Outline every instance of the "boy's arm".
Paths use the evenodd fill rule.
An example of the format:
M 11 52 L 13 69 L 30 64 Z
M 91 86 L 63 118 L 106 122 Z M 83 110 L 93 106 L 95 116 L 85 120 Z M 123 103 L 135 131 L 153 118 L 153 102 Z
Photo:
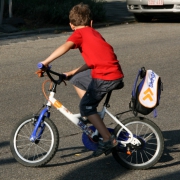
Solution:
M 71 71 L 64 73 L 67 77 L 74 75 L 78 73 L 86 70 L 90 68 L 86 65 L 88 64 L 85 64 Z
M 47 58 L 43 61 L 41 63 L 45 65 L 46 66 L 53 61 L 64 54 L 71 49 L 74 45 L 74 43 L 70 41 L 68 41 L 62 45 L 58 48 Z

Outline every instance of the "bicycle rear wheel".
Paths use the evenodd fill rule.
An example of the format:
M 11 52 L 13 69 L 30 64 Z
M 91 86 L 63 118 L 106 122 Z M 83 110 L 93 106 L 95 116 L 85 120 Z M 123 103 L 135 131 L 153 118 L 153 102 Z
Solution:
M 54 156 L 57 150 L 59 143 L 59 134 L 57 129 L 54 123 L 50 119 L 45 117 L 43 121 L 42 121 L 37 133 L 39 136 L 35 142 L 31 142 L 30 139 L 31 134 L 34 128 L 37 119 L 33 116 L 28 116 L 17 123 L 11 134 L 10 141 L 10 148 L 13 155 L 16 160 L 20 163 L 25 166 L 29 166 L 34 167 L 42 166 L 49 162 Z
M 158 161 L 162 155 L 164 148 L 164 141 L 162 133 L 158 126 L 155 123 L 148 119 L 143 117 L 133 117 L 123 120 L 122 122 L 133 134 L 141 143 L 141 146 L 134 146 L 131 144 L 127 144 L 127 146 L 127 147 L 125 147 L 121 147 L 123 146 L 119 143 L 116 149 L 114 149 L 112 153 L 117 162 L 129 169 L 147 169 L 155 165 Z M 128 139 L 128 133 L 122 128 L 121 128 L 118 124 L 114 130 L 114 134 L 116 135 L 117 139 L 122 141 Z M 132 152 L 129 156 L 127 153 L 127 148 Z

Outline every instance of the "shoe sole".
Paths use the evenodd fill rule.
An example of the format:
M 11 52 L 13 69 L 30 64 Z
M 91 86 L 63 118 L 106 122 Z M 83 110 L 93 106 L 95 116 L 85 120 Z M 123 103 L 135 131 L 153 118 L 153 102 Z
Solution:
M 117 145 L 115 145 L 115 146 L 111 148 L 104 152 L 104 153 L 106 156 L 110 154 L 112 151 Z

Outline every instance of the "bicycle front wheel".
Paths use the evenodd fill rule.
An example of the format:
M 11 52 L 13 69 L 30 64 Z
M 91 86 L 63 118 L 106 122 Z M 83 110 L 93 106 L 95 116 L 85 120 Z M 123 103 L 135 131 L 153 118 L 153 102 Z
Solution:
M 123 120 L 122 122 L 133 134 L 133 136 L 137 138 L 141 143 L 141 145 L 139 146 L 135 146 L 131 144 L 127 144 L 127 145 L 128 146 L 124 147 L 119 143 L 116 149 L 114 149 L 112 153 L 117 162 L 118 162 L 125 167 L 129 169 L 147 169 L 155 165 L 158 161 L 162 155 L 164 148 L 164 141 L 162 133 L 158 126 L 155 123 L 148 119 L 143 117 L 133 117 Z M 123 141 L 128 139 L 128 133 L 122 128 L 118 125 L 117 125 L 114 131 L 115 136 L 116 135 L 117 139 Z M 127 147 L 131 152 L 129 155 L 127 152 Z
M 30 137 L 36 123 L 36 118 L 32 116 L 28 116 L 30 117 L 25 118 L 18 122 L 18 123 L 13 130 L 11 134 L 10 141 L 10 148 L 13 155 L 16 160 L 20 163 L 25 166 L 36 167 L 42 166 L 49 162 L 54 156 L 57 150 L 59 143 L 59 134 L 57 129 L 54 123 L 50 119 L 45 117 L 40 126 L 38 129 L 38 138 L 33 142 L 30 141 Z

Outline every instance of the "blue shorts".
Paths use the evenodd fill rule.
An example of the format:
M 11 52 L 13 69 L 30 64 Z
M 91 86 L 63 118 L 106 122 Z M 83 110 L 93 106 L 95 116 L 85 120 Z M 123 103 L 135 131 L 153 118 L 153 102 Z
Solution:
M 108 92 L 115 89 L 119 89 L 119 88 L 122 84 L 122 79 L 113 80 L 107 81 L 108 80 L 94 79 L 92 78 L 90 73 L 91 71 L 90 70 L 86 70 L 73 76 L 70 80 L 71 83 L 81 89 L 86 90 L 86 92 L 84 96 L 82 98 L 79 105 L 81 116 L 83 116 L 87 117 L 94 114 L 97 114 L 97 108 L 100 102 Z

